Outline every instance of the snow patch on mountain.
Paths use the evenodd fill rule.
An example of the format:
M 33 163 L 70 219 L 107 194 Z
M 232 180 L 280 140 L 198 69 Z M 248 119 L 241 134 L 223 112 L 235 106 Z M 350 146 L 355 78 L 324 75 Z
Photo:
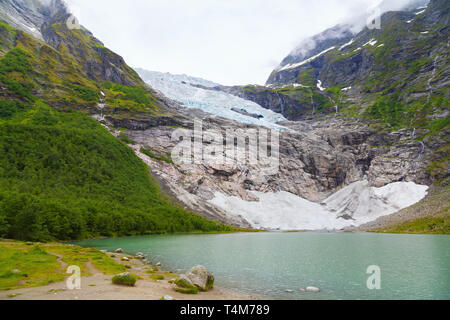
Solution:
M 349 46 L 354 43 L 355 39 L 351 39 L 351 40 L 340 47 L 339 50 L 341 50 Z
M 306 64 L 316 59 L 326 53 L 336 48 L 337 47 L 333 46 L 329 48 L 312 57 L 305 60 L 301 62 L 293 64 L 289 64 L 285 66 L 278 70 L 279 71 L 281 71 L 289 69 L 294 69 L 301 66 Z
M 238 197 L 225 195 L 219 192 L 215 192 L 215 198 L 208 201 L 229 213 L 241 217 L 250 223 L 254 228 L 274 230 L 336 230 L 352 226 L 358 226 L 375 220 L 380 217 L 392 214 L 402 209 L 410 206 L 422 200 L 427 194 L 428 187 L 410 182 L 396 182 L 380 188 L 369 187 L 367 181 L 353 183 L 339 191 L 320 203 L 312 202 L 290 193 L 284 191 L 273 193 L 252 192 L 260 201 L 246 201 Z

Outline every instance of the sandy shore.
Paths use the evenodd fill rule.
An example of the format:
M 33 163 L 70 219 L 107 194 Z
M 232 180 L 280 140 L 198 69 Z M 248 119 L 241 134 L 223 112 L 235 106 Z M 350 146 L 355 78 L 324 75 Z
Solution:
M 113 276 L 104 274 L 91 265 L 89 265 L 91 276 L 83 276 L 81 279 L 81 289 L 77 290 L 67 290 L 65 281 L 39 287 L 27 288 L 14 290 L 0 291 L 0 300 L 10 299 L 11 300 L 159 300 L 165 296 L 170 296 L 177 300 L 254 300 L 258 298 L 244 295 L 232 291 L 219 288 L 215 288 L 207 292 L 202 292 L 192 295 L 178 293 L 174 291 L 176 285 L 169 283 L 170 278 L 156 281 L 149 278 L 150 274 L 145 272 L 151 267 L 136 259 L 132 259 L 128 262 L 121 261 L 121 258 L 128 255 L 122 254 L 116 254 L 106 253 L 109 255 L 115 255 L 114 259 L 118 262 L 130 266 L 127 271 L 141 277 L 136 283 L 134 287 L 121 286 L 113 284 L 111 280 Z

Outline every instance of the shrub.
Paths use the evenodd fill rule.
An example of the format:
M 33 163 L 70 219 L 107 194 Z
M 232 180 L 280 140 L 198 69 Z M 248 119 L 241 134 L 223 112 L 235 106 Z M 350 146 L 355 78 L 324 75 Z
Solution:
M 115 276 L 112 278 L 112 282 L 115 284 L 120 285 L 130 286 L 134 286 L 137 280 L 136 276 L 133 275 L 129 273 L 124 273 Z

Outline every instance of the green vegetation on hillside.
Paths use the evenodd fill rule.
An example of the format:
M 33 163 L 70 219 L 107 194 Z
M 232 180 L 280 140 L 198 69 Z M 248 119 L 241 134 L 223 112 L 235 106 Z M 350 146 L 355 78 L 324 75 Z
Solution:
M 99 102 L 100 90 L 104 90 L 107 102 L 113 110 L 117 108 L 151 114 L 159 110 L 156 98 L 146 88 L 139 86 L 132 87 L 109 82 L 97 83 L 85 75 L 83 69 L 74 57 L 75 52 L 61 46 L 59 51 L 24 33 L 1 23 L 0 28 L 0 44 L 4 53 L 0 58 L 0 84 L 2 95 L 0 99 L 0 237 L 36 241 L 65 240 L 91 237 L 173 232 L 229 231 L 230 227 L 208 220 L 171 203 L 149 174 L 149 170 L 125 143 L 109 134 L 107 130 L 85 113 Z M 65 30 L 67 37 L 77 37 L 77 33 Z M 89 41 L 88 48 L 92 49 L 96 42 Z M 88 37 L 82 31 L 78 36 Z
M 39 101 L 36 105 L 25 108 L 14 108 L 10 106 L 12 117 L 0 120 L 0 222 L 0 237 L 39 241 L 75 239 L 89 237 L 140 234 L 149 233 L 230 230 L 225 226 L 202 218 L 173 205 L 161 195 L 157 184 L 150 178 L 147 168 L 126 145 L 111 135 L 95 121 L 78 112 L 58 112 Z
M 105 82 L 103 86 L 106 96 L 106 101 L 107 105 L 117 109 L 124 109 L 128 111 L 144 111 L 149 109 L 154 110 L 158 110 L 155 98 L 145 89 L 141 87 L 131 87 L 109 82 Z
M 367 115 L 372 118 L 382 120 L 383 122 L 395 127 L 401 124 L 405 119 L 404 115 L 405 107 L 403 104 L 393 97 L 380 96 L 375 102 L 374 104 L 370 106 L 366 112 Z

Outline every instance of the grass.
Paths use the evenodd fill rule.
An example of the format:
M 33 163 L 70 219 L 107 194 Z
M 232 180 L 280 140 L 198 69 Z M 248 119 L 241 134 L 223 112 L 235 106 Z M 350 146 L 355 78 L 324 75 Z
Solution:
M 175 291 L 179 293 L 186 294 L 197 294 L 198 292 L 198 288 L 194 286 L 195 287 L 185 288 L 175 288 Z
M 0 290 L 7 290 L 27 287 L 42 286 L 57 281 L 62 281 L 66 276 L 57 260 L 57 257 L 46 252 L 41 246 L 37 245 L 28 246 L 23 243 L 4 241 L 0 241 Z M 19 270 L 19 273 L 12 273 L 15 269 Z
M 388 230 L 389 233 L 399 233 L 422 234 L 450 234 L 450 215 L 443 215 L 438 217 L 426 217 L 422 218 L 412 221 L 403 223 L 396 226 Z
M 156 281 L 160 280 L 164 280 L 165 279 L 164 275 L 160 274 L 153 274 L 149 276 L 150 279 Z
M 116 274 L 125 270 L 124 266 L 121 265 L 103 253 L 95 249 L 89 249 L 71 245 L 52 243 L 48 244 L 38 243 L 30 243 L 7 240 L 0 240 L 0 290 L 8 290 L 46 285 L 55 282 L 62 281 L 69 275 L 58 260 L 58 256 L 61 256 L 61 260 L 68 265 L 77 265 L 81 268 L 82 274 L 89 274 L 88 262 L 90 261 L 94 267 L 106 274 Z M 15 274 L 14 270 L 18 270 Z
M 120 273 L 125 271 L 125 266 L 118 263 L 113 259 L 105 254 L 104 254 L 96 249 L 85 248 L 77 246 L 57 245 L 59 246 L 50 246 L 46 247 L 47 251 L 63 256 L 62 260 L 69 265 L 76 265 L 80 266 L 82 274 L 89 274 L 89 268 L 88 263 L 91 262 L 94 267 L 103 273 L 109 275 Z

